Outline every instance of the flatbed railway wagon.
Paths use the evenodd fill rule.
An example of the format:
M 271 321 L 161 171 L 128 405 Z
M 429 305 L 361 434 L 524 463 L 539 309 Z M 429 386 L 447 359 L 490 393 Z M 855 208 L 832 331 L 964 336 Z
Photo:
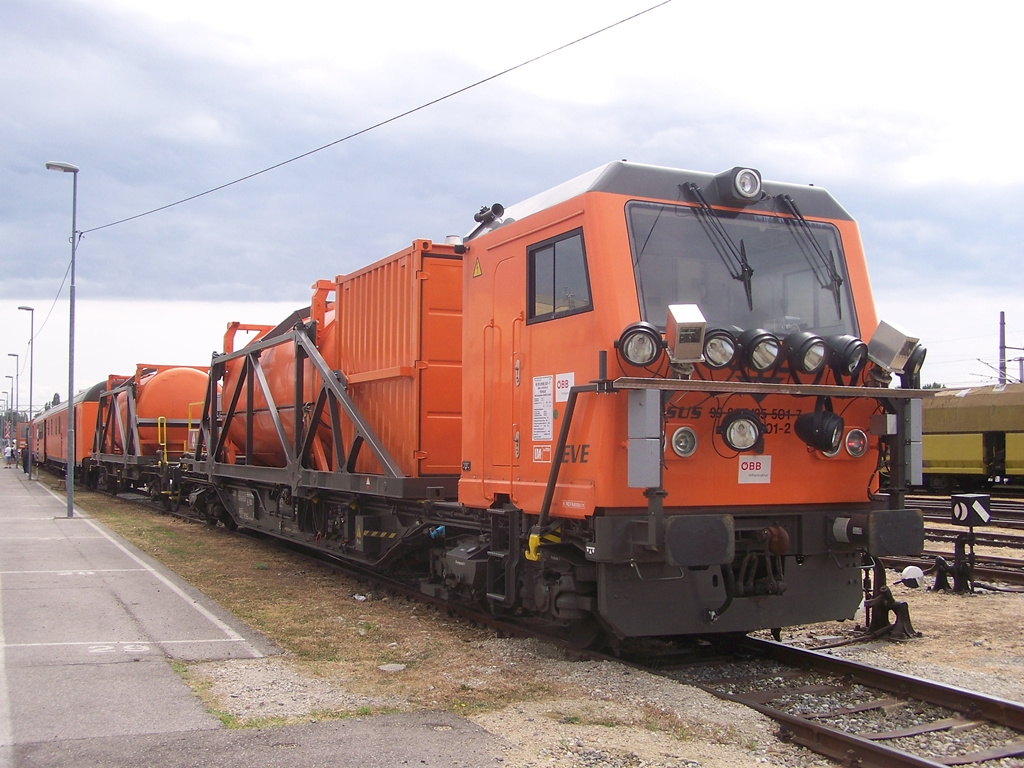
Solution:
M 213 357 L 197 448 L 183 459 L 192 499 L 211 517 L 314 546 L 351 563 L 414 581 L 430 595 L 545 624 L 582 643 L 596 638 L 733 633 L 853 616 L 862 599 L 862 567 L 876 557 L 919 552 L 923 545 L 922 514 L 904 506 L 903 489 L 920 474 L 920 390 L 913 388 L 923 347 L 877 319 L 857 224 L 823 188 L 763 181 L 755 169 L 737 168 L 715 175 L 616 161 L 505 210 L 498 204 L 480 209 L 473 232 L 441 242 L 422 240 L 361 270 L 314 283 L 311 304 L 243 348 Z M 874 494 L 883 468 L 896 480 L 893 494 Z
M 190 431 L 198 425 L 207 385 L 207 367 L 197 367 L 139 364 L 133 376 L 109 376 L 104 389 L 99 393 L 93 422 L 79 426 L 91 436 L 91 453 L 82 471 L 88 484 L 116 494 L 120 490 L 146 491 L 154 500 L 163 499 L 169 507 L 180 501 L 177 491 L 178 461 L 187 449 Z

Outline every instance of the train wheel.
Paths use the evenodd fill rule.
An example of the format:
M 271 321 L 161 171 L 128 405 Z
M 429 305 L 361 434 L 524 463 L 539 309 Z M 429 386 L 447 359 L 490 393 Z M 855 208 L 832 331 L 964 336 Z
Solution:
M 237 531 L 238 526 L 234 519 L 226 509 L 222 507 L 219 507 L 219 519 L 229 531 Z
M 214 503 L 207 505 L 203 512 L 203 518 L 207 525 L 214 527 L 217 525 L 218 521 L 219 512 L 222 508 L 219 503 Z
M 559 628 L 553 633 L 565 643 L 575 650 L 594 650 L 604 647 L 608 640 L 607 634 L 596 618 L 589 616 L 566 627 Z

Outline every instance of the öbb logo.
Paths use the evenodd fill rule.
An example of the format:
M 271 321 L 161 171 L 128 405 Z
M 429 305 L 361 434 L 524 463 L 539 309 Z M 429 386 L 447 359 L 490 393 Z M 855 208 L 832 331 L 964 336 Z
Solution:
M 762 462 L 759 460 L 751 461 L 743 460 L 740 465 L 741 471 L 762 471 Z

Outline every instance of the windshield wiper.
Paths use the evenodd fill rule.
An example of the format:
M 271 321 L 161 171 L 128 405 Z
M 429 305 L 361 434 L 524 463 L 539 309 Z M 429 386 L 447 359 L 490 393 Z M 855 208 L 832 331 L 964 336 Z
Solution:
M 733 279 L 743 281 L 748 307 L 752 312 L 752 277 L 754 270 L 749 264 L 746 257 L 744 241 L 740 240 L 739 248 L 732 240 L 719 217 L 704 196 L 697 183 L 690 182 L 683 185 L 696 199 L 699 204 L 699 209 L 704 215 L 704 219 L 710 227 L 707 231 L 715 236 L 709 238 Z
M 843 280 L 836 267 L 834 253 L 830 250 L 827 256 L 815 238 L 809 224 L 790 195 L 784 194 L 779 196 L 794 217 L 793 221 L 796 227 L 802 232 L 816 254 L 819 263 L 817 266 L 812 259 L 808 257 L 808 261 L 822 288 L 830 289 L 834 298 L 838 317 L 842 319 L 841 308 L 841 288 Z M 823 267 L 828 277 L 822 275 L 819 270 Z

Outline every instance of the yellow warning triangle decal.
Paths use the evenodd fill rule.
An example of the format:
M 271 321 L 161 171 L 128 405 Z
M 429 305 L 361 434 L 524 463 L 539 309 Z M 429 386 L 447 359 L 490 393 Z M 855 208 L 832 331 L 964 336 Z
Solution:
M 477 258 L 474 265 L 473 274 L 474 278 L 482 276 L 482 270 L 479 258 Z

